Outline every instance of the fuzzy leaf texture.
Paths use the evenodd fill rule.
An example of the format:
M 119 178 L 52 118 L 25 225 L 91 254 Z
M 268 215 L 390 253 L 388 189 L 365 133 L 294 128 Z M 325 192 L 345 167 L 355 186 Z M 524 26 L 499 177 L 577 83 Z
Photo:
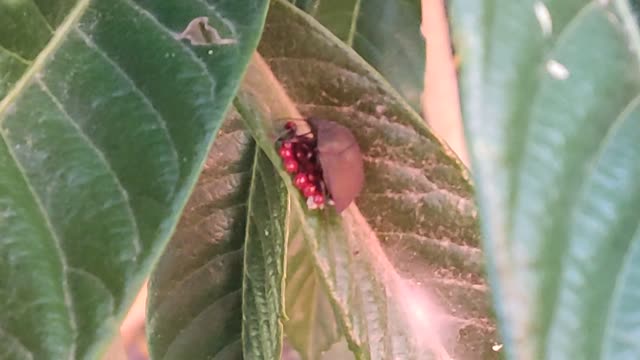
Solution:
M 312 16 L 344 42 L 351 47 L 380 73 L 405 99 L 418 112 L 421 108 L 421 97 L 424 86 L 422 74 L 424 73 L 425 45 L 424 39 L 421 35 L 421 0 L 291 0 L 289 1 Z
M 200 170 L 213 137 L 236 90 L 250 55 L 254 50 L 264 21 L 266 1 L 213 2 L 209 1 L 93 0 L 0 0 L 0 206 L 0 359 L 99 359 L 144 280 L 170 236 Z M 203 15 L 222 37 L 235 39 L 231 44 L 194 45 L 177 37 L 192 19 Z
M 640 330 L 640 301 L 638 287 L 640 283 L 640 185 L 640 146 L 640 32 L 632 4 L 627 0 L 597 1 L 573 0 L 537 1 L 480 1 L 452 0 L 449 5 L 455 46 L 462 60 L 460 83 L 462 104 L 476 181 L 490 275 L 508 358 L 515 359 L 633 359 L 640 357 L 637 335 Z

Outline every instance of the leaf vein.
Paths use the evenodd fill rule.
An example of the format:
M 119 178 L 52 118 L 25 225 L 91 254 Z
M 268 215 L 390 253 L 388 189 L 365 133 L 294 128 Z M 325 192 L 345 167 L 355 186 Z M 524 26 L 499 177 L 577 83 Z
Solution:
M 104 50 L 100 49 L 94 41 L 82 30 L 76 26 L 74 30 L 83 40 L 89 49 L 91 49 L 100 56 L 108 63 L 112 66 L 114 70 L 122 76 L 129 84 L 133 90 L 134 93 L 142 100 L 159 124 L 165 135 L 167 140 L 170 144 L 172 158 L 178 168 L 178 157 L 177 148 L 173 139 L 167 127 L 168 122 L 167 120 L 154 105 L 151 100 L 133 80 L 125 70 L 108 54 Z
M 210 176 L 207 176 L 206 180 L 199 183 L 198 186 L 212 185 L 231 178 L 241 177 L 246 175 L 250 172 L 247 170 L 239 170 L 232 172 L 228 172 L 220 174 L 217 173 Z
M 44 15 L 40 7 L 35 0 L 30 0 L 36 10 L 37 14 L 38 12 L 38 17 L 43 21 L 45 25 L 52 34 L 55 32 L 55 31 L 49 22 Z
M 7 53 L 9 56 L 26 65 L 31 65 L 34 61 L 30 60 L 24 58 L 18 54 L 12 51 L 5 47 L 0 44 L 0 51 Z
M 68 282 L 67 272 L 69 268 L 65 254 L 62 247 L 62 243 L 54 228 L 38 194 L 35 190 L 27 175 L 26 171 L 11 148 L 10 143 L 6 136 L 5 132 L 0 131 L 0 136 L 4 142 L 8 152 L 21 175 L 23 182 L 29 191 L 33 201 L 43 219 L 60 262 L 62 269 L 62 289 L 70 327 L 75 336 L 77 333 L 77 324 L 73 308 L 72 296 Z M 75 348 L 75 343 L 71 343 L 70 358 L 74 358 Z
M 85 269 L 77 267 L 69 267 L 68 269 L 69 273 L 75 273 L 80 276 L 84 276 L 94 281 L 94 283 L 100 286 L 105 292 L 109 294 L 109 299 L 107 299 L 111 307 L 111 311 L 112 315 L 114 311 L 113 306 L 115 302 L 115 298 L 113 293 L 108 287 L 104 280 L 95 274 Z
M 0 325 L 0 337 L 1 339 L 3 337 L 7 339 L 17 347 L 22 354 L 23 355 L 29 360 L 33 360 L 34 358 L 32 351 L 27 348 L 18 337 L 14 335 L 9 332 L 4 328 Z
M 135 231 L 135 235 L 131 240 L 134 250 L 134 259 L 138 256 L 142 250 L 139 230 L 136 217 L 132 207 L 131 201 L 126 190 L 123 186 L 119 178 L 105 154 L 80 127 L 66 110 L 64 106 L 56 96 L 50 90 L 41 78 L 37 78 L 37 82 L 44 93 L 47 94 L 54 103 L 60 112 L 73 128 L 74 127 L 83 140 L 91 147 L 100 161 L 102 162 L 109 174 L 113 179 L 119 192 L 121 193 L 126 209 L 129 213 L 128 216 L 131 220 L 131 224 Z
M 357 25 L 358 19 L 360 15 L 361 0 L 356 0 L 354 6 L 353 15 L 352 15 L 350 27 L 348 37 L 346 43 L 350 48 L 351 46 L 352 48 L 354 39 L 357 29 Z
M 202 224 L 207 221 L 207 220 L 219 215 L 219 212 L 224 212 L 244 207 L 248 204 L 241 202 L 237 203 L 228 205 L 223 208 L 219 208 L 214 210 L 209 214 L 204 217 L 195 223 L 193 226 L 196 227 Z M 191 211 L 203 208 L 207 208 L 211 204 L 204 204 L 188 209 Z M 212 202 L 219 201 L 221 199 L 213 199 Z
M 5 113 L 11 108 L 14 102 L 20 95 L 26 87 L 28 87 L 35 76 L 40 73 L 52 54 L 56 51 L 74 25 L 82 16 L 90 4 L 91 0 L 79 0 L 64 21 L 58 28 L 49 42 L 42 50 L 25 73 L 11 90 L 0 102 L 0 125 L 3 122 Z
M 213 360 L 218 359 L 218 357 L 220 354 L 224 354 L 224 351 L 229 348 L 233 346 L 234 346 L 241 341 L 241 336 L 240 336 L 238 337 L 237 337 L 232 341 L 223 347 L 214 354 L 214 356 Z M 224 358 L 222 359 L 227 359 L 225 358 Z
M 162 308 L 163 304 L 175 293 L 179 291 L 182 284 L 186 282 L 200 271 L 214 262 L 220 260 L 220 258 L 231 255 L 234 255 L 243 251 L 241 247 L 240 249 L 237 249 L 217 254 L 210 258 L 209 260 L 186 273 L 180 280 L 176 282 L 172 285 L 172 289 L 165 295 L 164 300 L 160 301 L 156 306 L 156 309 Z M 161 314 L 157 311 L 151 319 L 150 319 L 148 323 L 152 323 Z M 239 289 L 232 291 L 231 293 L 239 291 Z M 179 296 L 183 296 L 183 292 L 177 295 Z
M 620 270 L 616 275 L 614 282 L 614 287 L 611 293 L 611 297 L 607 311 L 607 320 L 604 326 L 603 336 L 601 342 L 612 339 L 615 330 L 611 328 L 614 326 L 614 317 L 613 313 L 620 304 L 623 290 L 624 279 L 628 279 L 632 270 L 633 272 L 633 265 L 632 261 L 636 255 L 636 258 L 640 252 L 640 223 L 638 223 L 634 234 L 632 237 L 632 242 L 629 248 L 624 254 L 621 264 Z M 610 350 L 604 344 L 600 346 L 601 348 L 601 358 L 605 359 Z M 628 280 L 625 284 L 629 284 Z
M 475 247 L 465 244 L 456 243 L 446 238 L 436 239 L 414 232 L 382 231 L 378 231 L 377 234 L 384 236 L 384 235 L 398 237 L 414 236 L 422 242 L 424 243 L 428 243 L 434 246 L 444 248 L 449 252 L 457 253 L 461 253 L 475 261 L 481 261 L 483 256 L 482 251 L 480 248 Z
M 167 342 L 168 344 L 167 350 L 162 358 L 167 360 L 166 356 L 173 345 L 176 341 L 195 320 L 209 309 L 215 306 L 220 302 L 226 299 L 231 296 L 235 295 L 242 290 L 238 288 L 214 299 L 208 304 L 202 308 L 197 311 L 186 324 L 186 325 L 181 327 L 181 328 L 177 333 L 171 340 Z M 216 354 L 225 348 L 223 347 L 221 350 L 216 352 Z

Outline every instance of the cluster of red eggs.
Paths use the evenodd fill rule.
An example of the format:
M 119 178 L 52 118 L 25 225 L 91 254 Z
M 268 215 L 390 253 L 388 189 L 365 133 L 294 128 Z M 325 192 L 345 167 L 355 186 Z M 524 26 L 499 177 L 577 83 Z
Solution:
M 278 151 L 284 163 L 284 167 L 287 172 L 293 175 L 293 181 L 295 185 L 307 199 L 307 203 L 310 208 L 322 208 L 326 202 L 325 195 L 325 185 L 323 181 L 322 169 L 318 160 L 316 153 L 317 144 L 314 138 L 303 135 L 296 135 L 296 124 L 293 122 L 286 122 L 285 127 L 286 134 L 281 139 Z

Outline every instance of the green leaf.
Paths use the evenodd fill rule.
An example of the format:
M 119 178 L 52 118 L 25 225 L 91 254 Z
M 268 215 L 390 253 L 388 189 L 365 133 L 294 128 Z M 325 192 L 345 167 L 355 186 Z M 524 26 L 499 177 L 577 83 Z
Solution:
M 640 357 L 640 350 L 635 339 L 640 327 L 637 285 L 640 280 L 639 267 L 640 173 L 638 139 L 640 134 L 640 32 L 630 2 L 625 0 L 601 1 L 560 0 L 556 1 L 480 1 L 454 0 L 449 3 L 456 49 L 462 58 L 461 86 L 463 109 L 473 162 L 489 267 L 501 328 L 509 357 L 515 359 L 611 359 Z
M 244 351 L 245 357 L 255 359 L 279 359 L 282 330 L 283 303 L 282 288 L 284 273 L 284 265 L 286 194 L 278 177 L 273 174 L 273 167 L 257 149 L 249 134 L 243 130 L 235 109 L 227 118 L 213 146 L 198 183 L 184 213 L 175 235 L 154 271 L 150 284 L 147 328 L 152 358 L 161 359 L 239 359 Z
M 423 80 L 425 57 L 425 43 L 420 31 L 421 21 L 421 0 L 320 0 L 298 1 L 290 1 L 311 15 L 353 49 L 384 76 L 400 93 L 410 105 L 419 111 L 421 107 L 421 97 L 424 85 Z
M 282 351 L 282 319 L 284 315 L 284 294 L 286 243 L 287 235 L 285 226 L 287 218 L 288 198 L 285 187 L 271 163 L 262 151 L 257 150 L 253 166 L 252 183 L 249 192 L 247 215 L 248 223 L 245 244 L 242 315 L 243 319 L 243 331 L 244 357 L 251 359 L 280 359 Z
M 436 334 L 450 332 L 451 338 L 442 341 L 449 352 L 456 356 L 492 356 L 491 341 L 496 337 L 490 318 L 481 268 L 481 255 L 477 247 L 478 235 L 470 188 L 462 167 L 427 129 L 418 115 L 409 108 L 371 68 L 312 19 L 280 1 L 272 2 L 259 50 L 271 68 L 257 60 L 250 66 L 235 104 L 261 147 L 275 164 L 281 164 L 273 147 L 274 137 L 281 125 L 275 119 L 296 115 L 296 106 L 305 115 L 311 114 L 340 122 L 353 129 L 365 155 L 367 181 L 365 190 L 357 202 L 364 216 L 355 207 L 341 217 L 306 210 L 306 206 L 279 165 L 279 172 L 296 200 L 291 204 L 294 215 L 300 217 L 308 248 L 325 290 L 330 297 L 339 324 L 357 357 L 376 356 L 393 358 L 441 351 Z M 419 337 L 429 344 L 416 344 L 412 326 L 417 325 L 407 317 L 406 300 L 423 305 L 432 301 L 438 303 L 451 315 L 441 328 L 435 321 L 425 321 Z M 436 260 L 430 263 L 411 250 L 417 248 L 423 249 Z M 428 292 L 431 301 L 415 296 L 414 286 Z M 296 299 L 286 298 L 287 310 Z M 388 262 L 387 257 L 393 259 L 395 266 Z M 429 315 L 442 314 L 434 310 Z
M 315 359 L 341 340 L 342 335 L 338 327 L 330 302 L 318 273 L 314 267 L 312 253 L 306 245 L 305 238 L 300 225 L 301 221 L 293 215 L 290 219 L 292 223 L 287 254 L 287 268 L 285 300 L 287 319 L 285 326 L 288 341 L 298 352 L 303 359 Z
M 265 1 L 243 1 L 215 6 L 205 1 L 178 1 L 120 0 L 116 1 L 61 0 L 55 1 L 0 1 L 0 231 L 4 236 L 0 249 L 0 357 L 8 359 L 47 359 L 96 358 L 100 356 L 174 228 L 179 214 L 193 186 L 209 146 L 257 42 L 265 13 Z M 224 46 L 210 45 L 194 47 L 176 37 L 194 17 L 207 16 L 211 26 L 237 42 Z

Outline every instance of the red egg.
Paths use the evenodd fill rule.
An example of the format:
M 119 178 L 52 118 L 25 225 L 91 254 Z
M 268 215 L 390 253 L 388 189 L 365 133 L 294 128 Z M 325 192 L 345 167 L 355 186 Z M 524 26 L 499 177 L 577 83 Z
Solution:
M 306 161 L 308 159 L 308 155 L 302 151 L 296 151 L 295 156 L 295 158 L 299 161 Z
M 294 181 L 294 185 L 299 189 L 304 189 L 309 183 L 307 175 L 303 173 L 299 173 L 295 176 Z
M 289 159 L 293 158 L 293 153 L 291 149 L 292 148 L 287 148 L 283 143 L 283 147 L 282 145 L 279 150 L 279 154 L 282 159 Z
M 310 184 L 303 188 L 303 195 L 306 197 L 311 197 L 317 194 L 317 187 L 314 185 Z
M 284 163 L 285 170 L 290 173 L 292 173 L 292 174 L 297 172 L 299 167 L 298 164 L 298 162 L 292 159 L 286 159 Z

